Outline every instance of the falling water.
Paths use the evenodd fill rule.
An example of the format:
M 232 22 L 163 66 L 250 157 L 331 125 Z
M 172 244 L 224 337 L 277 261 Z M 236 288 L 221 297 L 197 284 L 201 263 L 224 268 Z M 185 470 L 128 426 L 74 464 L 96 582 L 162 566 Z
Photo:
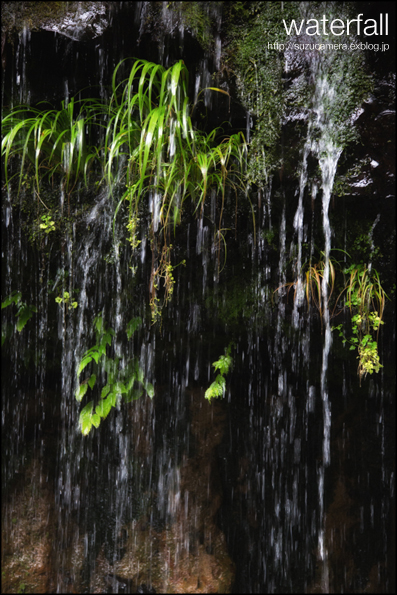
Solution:
M 16 74 L 16 79 L 15 83 L 19 90 L 19 103 L 26 104 L 30 104 L 30 90 L 26 86 L 26 69 L 30 47 L 29 41 L 31 33 L 29 29 L 25 26 L 19 36 L 20 39 L 17 48 L 16 63 L 17 67 Z
M 311 123 L 309 123 L 307 140 L 304 147 L 302 161 L 299 185 L 299 196 L 298 205 L 294 219 L 294 228 L 297 233 L 297 247 L 298 251 L 296 269 L 297 280 L 296 295 L 294 302 L 293 321 L 294 325 L 297 326 L 299 318 L 299 309 L 302 305 L 304 296 L 301 268 L 302 268 L 302 246 L 304 225 L 303 218 L 303 198 L 307 182 L 307 161 L 309 153 L 312 147 L 312 128 Z
M 332 110 L 332 101 L 338 101 L 336 90 L 328 85 L 327 79 L 320 70 L 316 75 L 315 105 L 316 119 L 316 126 L 321 130 L 321 135 L 315 145 L 315 150 L 319 160 L 322 180 L 322 195 L 323 227 L 325 239 L 324 254 L 324 270 L 321 287 L 325 339 L 324 343 L 321 373 L 321 392 L 323 404 L 323 421 L 324 427 L 323 450 L 323 463 L 319 469 L 320 520 L 324 518 L 324 477 L 325 469 L 330 462 L 331 405 L 330 407 L 327 383 L 328 360 L 332 341 L 328 300 L 330 273 L 331 230 L 329 216 L 329 206 L 337 165 L 342 149 L 334 144 L 331 139 L 331 128 L 334 124 L 329 114 L 325 112 L 324 108 L 326 96 Z M 324 529 L 321 527 L 319 535 L 319 554 L 323 564 L 322 588 L 326 593 L 329 589 L 328 555 L 324 543 Z
M 172 263 L 174 267 L 175 288 L 171 302 L 163 307 L 159 323 L 152 325 L 149 301 L 152 269 L 158 263 L 150 235 L 161 233 L 161 196 L 155 181 L 140 205 L 140 244 L 134 253 L 125 237 L 127 211 L 122 204 L 115 222 L 112 218 L 123 191 L 120 179 L 128 160 L 123 161 L 111 194 L 101 186 L 68 195 L 62 187 L 32 198 L 42 215 L 49 200 L 58 224 L 71 214 L 63 229 L 39 236 L 36 210 L 30 220 L 24 209 L 33 209 L 29 186 L 18 197 L 14 181 L 3 203 L 3 296 L 16 290 L 37 310 L 21 332 L 15 331 L 16 304 L 2 309 L 6 339 L 4 353 L 3 463 L 2 556 L 7 591 L 16 592 L 22 583 L 38 592 L 137 592 L 154 588 L 159 592 L 299 592 L 371 590 L 375 585 L 392 591 L 393 537 L 388 521 L 393 509 L 394 479 L 390 420 L 395 418 L 390 377 L 393 348 L 392 320 L 385 318 L 387 333 L 379 341 L 384 368 L 358 387 L 355 358 L 332 336 L 330 308 L 331 256 L 342 220 L 346 253 L 352 241 L 350 220 L 338 195 L 332 210 L 335 180 L 350 167 L 332 111 L 343 95 L 334 67 L 341 54 L 297 53 L 289 51 L 283 72 L 292 90 L 305 88 L 305 103 L 284 114 L 280 172 L 268 176 L 265 146 L 256 155 L 263 187 L 251 182 L 245 193 L 227 194 L 222 218 L 219 222 L 220 196 L 209 191 L 203 210 L 191 214 L 186 199 L 183 223 L 172 234 Z M 75 60 L 87 65 L 99 98 L 108 99 L 112 72 L 119 60 L 131 55 L 169 65 L 181 57 L 189 67 L 191 103 L 204 98 L 195 125 L 205 128 L 207 120 L 245 132 L 248 144 L 256 139 L 258 119 L 266 106 L 259 59 L 252 64 L 252 85 L 242 76 L 236 81 L 240 96 L 222 71 L 227 44 L 225 9 L 200 2 L 198 15 L 211 24 L 208 46 L 201 48 L 185 12 L 191 3 L 139 3 L 109 8 L 101 4 L 91 22 L 80 5 L 75 35 L 59 26 L 48 43 L 69 68 L 57 89 L 57 100 L 68 103 L 78 90 Z M 116 333 L 106 351 L 123 372 L 133 360 L 143 380 L 153 385 L 153 399 L 145 394 L 131 403 L 120 402 L 88 436 L 82 435 L 78 417 L 87 400 L 76 402 L 77 385 L 89 381 L 89 366 L 76 376 L 82 356 L 95 342 L 94 317 L 99 316 Z M 14 99 L 32 100 L 28 77 L 33 33 L 25 27 L 16 39 L 12 76 L 6 71 Z M 320 312 L 306 305 L 303 270 L 321 250 L 323 254 Z M 214 365 L 230 344 L 234 367 L 226 376 L 225 398 L 208 402 L 203 395 L 217 375 Z M 378 208 L 365 229 L 371 256 L 369 267 L 378 267 L 375 255 L 378 233 L 387 220 Z M 208 90 L 199 96 L 201 88 L 217 85 L 229 91 L 231 111 L 218 113 L 221 98 Z M 220 273 L 218 221 L 225 232 L 227 251 Z M 126 323 L 137 316 L 142 321 L 132 337 L 126 338 Z M 104 387 L 108 373 L 99 365 L 95 390 Z M 178 151 L 175 131 L 171 129 L 169 159 Z M 77 309 L 62 299 L 66 292 L 77 302 Z M 287 157 L 290 132 L 295 158 Z M 359 126 L 353 116 L 343 126 Z M 87 18 L 91 24 L 87 33 L 81 23 Z M 250 202 L 255 210 L 255 235 Z M 299 10 L 309 18 L 305 3 Z M 290 158 L 290 172 L 282 169 Z

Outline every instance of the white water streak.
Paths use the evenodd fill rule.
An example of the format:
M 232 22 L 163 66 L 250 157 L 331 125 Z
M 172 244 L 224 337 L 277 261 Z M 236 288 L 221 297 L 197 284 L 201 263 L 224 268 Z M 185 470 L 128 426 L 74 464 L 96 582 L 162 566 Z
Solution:
M 322 563 L 321 572 L 321 584 L 323 592 L 329 592 L 329 567 L 327 547 L 325 539 L 324 484 L 325 469 L 330 463 L 330 448 L 331 408 L 329 400 L 327 381 L 328 363 L 332 340 L 328 303 L 329 297 L 330 265 L 331 238 L 332 232 L 329 217 L 329 207 L 333 185 L 339 158 L 342 152 L 342 148 L 336 145 L 332 137 L 333 122 L 331 106 L 341 99 L 335 89 L 329 84 L 327 76 L 322 71 L 321 61 L 315 60 L 311 63 L 312 75 L 315 86 L 313 101 L 312 116 L 309 122 L 307 140 L 305 144 L 301 174 L 299 202 L 293 225 L 298 232 L 298 261 L 297 266 L 301 267 L 301 248 L 303 224 L 303 210 L 302 203 L 306 182 L 307 158 L 310 150 L 318 160 L 321 172 L 321 178 L 324 244 L 324 268 L 321 291 L 324 331 L 324 339 L 321 376 L 321 393 L 323 408 L 323 460 L 318 472 L 318 487 L 320 522 L 318 538 L 318 555 Z M 298 273 L 298 285 L 297 290 L 298 302 L 302 289 L 299 268 Z M 298 315 L 297 305 L 294 312 L 294 323 L 296 326 Z

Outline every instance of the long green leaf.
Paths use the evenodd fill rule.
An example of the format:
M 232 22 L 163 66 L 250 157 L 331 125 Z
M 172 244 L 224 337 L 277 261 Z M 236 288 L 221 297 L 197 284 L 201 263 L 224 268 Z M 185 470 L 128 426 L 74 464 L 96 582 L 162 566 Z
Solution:
M 78 402 L 81 402 L 88 389 L 88 383 L 80 385 L 79 386 L 75 394 L 75 397 Z

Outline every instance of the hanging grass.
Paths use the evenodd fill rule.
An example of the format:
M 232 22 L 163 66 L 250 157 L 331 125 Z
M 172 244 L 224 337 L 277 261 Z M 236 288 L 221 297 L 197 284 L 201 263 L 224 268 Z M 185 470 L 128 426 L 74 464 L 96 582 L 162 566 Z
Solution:
M 160 301 L 158 295 L 161 282 L 164 293 L 163 304 L 170 300 L 169 281 L 172 277 L 170 234 L 180 224 L 186 201 L 189 200 L 189 209 L 202 217 L 208 193 L 213 190 L 221 197 L 221 204 L 218 234 L 221 238 L 222 220 L 226 188 L 232 188 L 236 194 L 244 189 L 244 174 L 246 154 L 246 144 L 242 133 L 225 136 L 219 127 L 207 133 L 196 130 L 192 123 L 192 115 L 196 105 L 191 106 L 187 93 L 188 85 L 188 71 L 182 60 L 167 69 L 157 64 L 140 60 L 135 62 L 127 79 L 117 84 L 119 64 L 113 75 L 112 90 L 105 141 L 105 154 L 108 158 L 104 169 L 107 182 L 111 188 L 115 177 L 120 174 L 121 159 L 126 159 L 124 175 L 125 190 L 115 210 L 115 220 L 123 202 L 129 205 L 129 218 L 127 226 L 131 247 L 136 248 L 139 243 L 137 237 L 140 203 L 151 199 L 158 202 L 157 209 L 153 207 L 151 233 L 152 247 L 154 256 L 150 288 L 153 321 L 157 321 L 161 315 Z M 226 93 L 221 89 L 210 88 L 215 91 Z M 219 255 L 221 247 L 219 240 Z
M 4 157 L 5 171 L 5 180 L 8 187 L 11 180 L 8 174 L 11 159 L 18 155 L 21 159 L 19 170 L 14 176 L 19 176 L 18 193 L 20 190 L 23 177 L 30 163 L 34 166 L 34 175 L 37 192 L 40 193 L 42 182 L 46 178 L 53 183 L 55 177 L 61 177 L 66 192 L 70 194 L 79 178 L 83 179 L 87 185 L 87 174 L 89 167 L 93 160 L 98 160 L 98 150 L 94 147 L 90 147 L 87 141 L 90 136 L 93 123 L 99 116 L 102 106 L 95 100 L 76 101 L 72 98 L 66 107 L 64 101 L 60 110 L 52 109 L 44 111 L 38 108 L 27 106 L 19 106 L 12 110 L 2 121 L 3 138 L 2 143 L 2 153 Z
M 220 229 L 227 185 L 235 191 L 242 190 L 247 146 L 242 132 L 225 137 L 219 127 L 208 133 L 200 132 L 193 127 L 191 118 L 196 105 L 191 106 L 187 93 L 188 83 L 188 71 L 182 60 L 167 69 L 157 64 L 143 60 L 135 60 L 127 78 L 118 82 L 119 75 L 126 58 L 117 65 L 112 78 L 112 93 L 108 105 L 92 98 L 81 101 L 72 98 L 67 105 L 63 102 L 60 110 L 26 106 L 17 106 L 4 119 L 2 149 L 6 173 L 6 185 L 12 181 L 8 174 L 11 158 L 20 156 L 18 192 L 28 164 L 33 164 L 37 193 L 45 177 L 51 181 L 60 176 L 67 194 L 73 190 L 78 180 L 83 180 L 87 186 L 90 169 L 99 170 L 110 189 L 121 180 L 125 185 L 125 191 L 115 210 L 116 217 L 122 203 L 128 201 L 130 215 L 128 228 L 131 234 L 137 228 L 133 221 L 137 218 L 140 202 L 156 191 L 161 197 L 159 216 L 163 231 L 180 223 L 185 200 L 189 197 L 193 211 L 202 214 L 208 192 L 213 189 L 222 197 Z M 89 144 L 92 138 L 100 139 L 99 144 Z M 214 91 L 229 95 L 223 90 L 210 87 Z M 136 245 L 135 239 L 130 237 L 132 246 Z
M 218 235 L 218 256 L 223 238 L 222 220 L 227 187 L 231 188 L 237 195 L 244 190 L 244 174 L 246 163 L 246 144 L 242 132 L 225 136 L 222 129 L 216 128 L 208 133 L 196 130 L 192 123 L 192 115 L 196 106 L 190 104 L 188 96 L 188 71 L 182 59 L 167 70 L 161 65 L 143 60 L 132 60 L 132 66 L 127 78 L 120 80 L 120 74 L 130 59 L 125 59 L 118 64 L 114 71 L 111 84 L 112 94 L 107 105 L 95 99 L 77 100 L 72 98 L 68 104 L 62 102 L 61 109 L 21 106 L 15 107 L 3 120 L 2 152 L 4 159 L 7 187 L 14 176 L 19 176 L 18 193 L 28 167 L 33 165 L 36 189 L 39 197 L 42 182 L 46 179 L 53 183 L 59 178 L 69 198 L 78 181 L 82 181 L 87 187 L 92 170 L 106 182 L 112 196 L 115 185 L 124 185 L 124 191 L 114 210 L 113 231 L 118 213 L 123 204 L 127 204 L 129 212 L 127 227 L 128 238 L 133 249 L 138 246 L 139 209 L 142 201 L 158 200 L 158 209 L 153 209 L 151 232 L 152 247 L 155 254 L 154 262 L 166 253 L 167 257 L 160 267 L 153 263 L 153 271 L 171 270 L 170 235 L 180 223 L 187 198 L 190 211 L 202 216 L 208 192 L 215 190 L 221 200 Z M 10 161 L 17 156 L 21 159 L 17 173 L 9 177 Z M 225 90 L 209 87 L 213 91 L 229 95 Z M 158 279 L 154 273 L 153 286 L 158 287 Z M 251 206 L 255 234 L 254 210 Z
M 335 266 L 337 266 L 337 260 L 329 258 L 329 267 L 327 300 L 325 304 L 322 293 L 322 283 L 323 283 L 325 267 L 324 254 L 321 253 L 322 258 L 313 265 L 311 261 L 303 265 L 301 273 L 302 276 L 301 281 L 306 299 L 308 311 L 313 304 L 320 314 L 321 326 L 323 321 L 324 309 L 329 309 L 335 285 Z M 299 279 L 296 279 L 295 281 L 284 284 L 276 289 L 274 293 L 284 287 L 288 287 L 288 293 L 294 286 L 294 301 L 296 301 Z M 333 316 L 338 302 L 338 299 L 335 304 L 331 317 Z
M 310 263 L 303 266 L 303 277 L 302 281 L 308 308 L 314 305 L 320 314 L 321 326 L 325 308 L 330 311 L 330 318 L 336 317 L 344 310 L 348 309 L 351 316 L 351 335 L 347 338 L 343 323 L 333 327 L 342 339 L 344 345 L 348 343 L 352 351 L 357 349 L 359 362 L 357 371 L 360 383 L 368 375 L 378 371 L 383 367 L 380 362 L 378 351 L 378 338 L 380 326 L 384 324 L 382 320 L 387 296 L 381 284 L 378 272 L 369 268 L 365 264 L 353 265 L 343 270 L 335 259 L 329 258 L 329 277 L 327 303 L 324 303 L 322 292 L 322 285 L 324 277 L 325 263 L 322 258 L 314 265 Z M 335 299 L 331 300 L 336 282 L 336 269 L 344 275 L 343 288 Z M 279 291 L 282 287 L 287 287 L 289 292 L 291 288 L 295 286 L 294 301 L 297 296 L 298 279 L 278 287 L 275 291 Z M 342 305 L 343 295 L 345 300 Z M 331 312 L 331 302 L 333 307 Z
M 340 324 L 337 328 L 344 343 L 349 342 L 351 351 L 357 349 L 358 353 L 358 373 L 360 381 L 369 373 L 378 372 L 383 367 L 380 363 L 377 345 L 380 326 L 384 324 L 382 320 L 387 296 L 381 284 L 378 272 L 370 269 L 365 265 L 353 265 L 344 271 L 349 277 L 342 293 L 346 292 L 346 305 L 351 312 L 352 334 L 351 339 L 346 339 Z
M 246 151 L 244 136 L 240 133 L 222 138 L 222 129 L 216 129 L 207 134 L 194 129 L 191 118 L 195 106 L 190 105 L 187 94 L 188 72 L 182 60 L 167 70 L 159 65 L 141 60 L 135 62 L 128 79 L 116 85 L 118 66 L 114 72 L 112 84 L 113 93 L 109 107 L 109 122 L 105 142 L 105 152 L 108 156 L 106 167 L 107 182 L 111 185 L 114 173 L 118 168 L 121 155 L 127 156 L 128 162 L 126 169 L 126 190 L 119 203 L 128 201 L 130 209 L 130 228 L 135 229 L 132 220 L 137 217 L 140 202 L 149 192 L 157 192 L 161 197 L 159 217 L 164 231 L 170 226 L 174 228 L 180 221 L 184 204 L 187 198 L 191 199 L 193 211 L 202 213 L 209 189 L 215 189 L 221 195 L 223 205 L 225 189 L 227 185 L 236 190 L 243 189 L 243 175 Z M 130 237 L 131 244 L 135 246 L 135 239 Z M 219 89 L 211 88 L 215 91 L 226 93 Z

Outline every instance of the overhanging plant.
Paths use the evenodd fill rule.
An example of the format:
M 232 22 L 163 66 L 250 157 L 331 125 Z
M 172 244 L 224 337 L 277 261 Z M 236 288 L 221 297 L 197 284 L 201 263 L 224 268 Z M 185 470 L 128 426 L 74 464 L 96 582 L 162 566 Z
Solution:
M 161 65 L 143 60 L 134 60 L 127 79 L 118 80 L 128 58 L 120 62 L 115 69 L 112 78 L 112 93 L 108 104 L 95 99 L 78 100 L 73 98 L 67 103 L 63 101 L 60 111 L 41 103 L 37 107 L 21 106 L 14 107 L 3 121 L 2 153 L 4 157 L 7 186 L 11 180 L 8 174 L 11 158 L 20 156 L 18 192 L 29 164 L 33 165 L 37 195 L 45 178 L 53 182 L 59 178 L 69 196 L 80 180 L 88 187 L 90 171 L 96 170 L 112 191 L 115 184 L 124 186 L 125 190 L 114 211 L 114 224 L 120 208 L 126 203 L 128 208 L 127 236 L 134 250 L 138 244 L 139 208 L 142 201 L 156 203 L 152 211 L 151 240 L 154 257 L 151 289 L 160 287 L 160 275 L 156 271 L 167 270 L 159 265 L 159 260 L 166 254 L 165 268 L 171 266 L 170 236 L 180 222 L 186 201 L 190 199 L 190 210 L 202 216 L 206 199 L 210 191 L 215 191 L 221 200 L 218 235 L 219 254 L 223 238 L 222 221 L 227 187 L 237 194 L 244 189 L 244 175 L 246 160 L 246 144 L 242 132 L 226 136 L 219 127 L 206 133 L 193 127 L 192 119 L 197 103 L 190 104 L 188 94 L 188 71 L 182 59 L 167 70 Z M 209 86 L 210 90 L 229 95 L 226 91 Z M 255 233 L 254 212 L 251 206 Z
M 337 316 L 344 310 L 349 309 L 351 316 L 351 336 L 345 331 L 344 324 L 333 326 L 332 330 L 337 330 L 344 344 L 348 343 L 351 350 L 358 350 L 358 374 L 360 382 L 368 374 L 379 371 L 382 366 L 380 362 L 377 343 L 380 326 L 384 324 L 382 320 L 387 296 L 383 288 L 377 271 L 368 267 L 364 264 L 353 264 L 347 268 L 343 269 L 335 258 L 329 258 L 329 278 L 327 300 L 325 305 L 322 294 L 322 286 L 325 264 L 324 259 L 320 258 L 314 265 L 312 261 L 302 266 L 301 280 L 308 307 L 314 304 L 320 315 L 321 325 L 325 308 L 329 309 L 331 319 Z M 333 298 L 335 288 L 337 284 L 337 272 L 344 275 L 342 289 L 337 297 Z M 278 287 L 275 291 L 279 291 L 283 287 L 288 287 L 288 291 L 295 286 L 294 301 L 297 297 L 298 279 Z
M 209 134 L 196 130 L 191 122 L 195 106 L 190 105 L 187 93 L 188 71 L 182 60 L 168 69 L 156 64 L 141 60 L 135 62 L 128 79 L 116 85 L 118 66 L 113 77 L 113 93 L 109 108 L 109 122 L 105 142 L 105 152 L 108 156 L 105 170 L 107 181 L 111 185 L 115 173 L 119 171 L 119 162 L 122 157 L 128 158 L 124 173 L 126 188 L 115 210 L 115 218 L 124 201 L 129 204 L 129 218 L 127 226 L 130 244 L 134 250 L 138 245 L 137 233 L 139 220 L 139 209 L 142 199 L 149 200 L 154 204 L 152 211 L 151 239 L 154 256 L 151 284 L 151 303 L 156 310 L 152 312 L 154 320 L 158 318 L 158 292 L 161 276 L 166 284 L 167 276 L 160 273 L 171 269 L 170 236 L 180 222 L 186 200 L 190 199 L 193 212 L 203 214 L 204 204 L 209 192 L 213 189 L 221 198 L 220 216 L 218 233 L 220 249 L 222 218 L 226 188 L 232 188 L 236 193 L 243 188 L 243 173 L 245 165 L 246 149 L 244 136 L 240 133 L 221 138 L 221 129 L 214 129 Z M 222 93 L 227 93 L 221 89 L 209 88 Z
M 384 324 L 382 319 L 387 296 L 381 284 L 378 272 L 363 264 L 353 265 L 343 271 L 349 278 L 343 290 L 346 294 L 346 306 L 351 312 L 352 336 L 347 339 L 342 324 L 334 327 L 342 338 L 343 344 L 350 343 L 350 350 L 358 350 L 358 374 L 360 381 L 368 375 L 378 371 L 383 367 L 380 362 L 378 351 L 378 338 L 380 326 Z
M 226 382 L 225 377 L 229 372 L 232 367 L 233 363 L 233 359 L 231 355 L 231 350 L 233 345 L 232 341 L 225 350 L 224 355 L 220 356 L 219 360 L 212 363 L 215 373 L 218 369 L 219 372 L 215 379 L 208 388 L 205 393 L 205 398 L 211 402 L 211 399 L 214 398 L 224 397 L 226 388 Z
M 136 358 L 131 358 L 126 362 L 122 363 L 120 357 L 116 356 L 112 357 L 107 354 L 107 347 L 112 345 L 112 339 L 115 335 L 114 330 L 106 326 L 102 316 L 96 316 L 94 322 L 96 337 L 96 343 L 83 354 L 78 367 L 77 374 L 79 380 L 75 396 L 78 402 L 82 401 L 89 389 L 94 390 L 100 372 L 106 373 L 106 383 L 101 389 L 99 399 L 89 401 L 82 410 L 79 417 L 79 423 L 83 435 L 87 435 L 93 427 L 98 428 L 102 419 L 106 418 L 110 412 L 122 399 L 127 403 L 140 398 L 145 392 L 151 399 L 154 395 L 154 386 L 145 380 L 143 371 Z M 142 322 L 140 318 L 136 316 L 127 325 L 126 330 L 127 338 L 131 339 L 132 335 Z M 91 369 L 91 374 L 84 380 L 80 382 L 80 375 L 86 368 Z
M 61 178 L 66 193 L 70 194 L 78 180 L 82 178 L 87 185 L 87 176 L 91 161 L 100 159 L 97 149 L 88 145 L 93 125 L 99 126 L 99 117 L 104 108 L 97 100 L 91 99 L 79 101 L 72 98 L 67 105 L 63 100 L 60 111 L 54 108 L 42 109 L 48 106 L 47 102 L 40 102 L 37 107 L 23 105 L 15 107 L 2 121 L 3 138 L 2 143 L 2 153 L 5 165 L 5 179 L 7 186 L 11 180 L 8 175 L 10 160 L 15 156 L 20 156 L 21 160 L 19 168 L 19 177 L 18 192 L 20 191 L 24 173 L 28 170 L 29 164 L 33 165 L 37 193 L 40 194 L 42 182 L 46 178 L 53 182 L 56 177 Z

